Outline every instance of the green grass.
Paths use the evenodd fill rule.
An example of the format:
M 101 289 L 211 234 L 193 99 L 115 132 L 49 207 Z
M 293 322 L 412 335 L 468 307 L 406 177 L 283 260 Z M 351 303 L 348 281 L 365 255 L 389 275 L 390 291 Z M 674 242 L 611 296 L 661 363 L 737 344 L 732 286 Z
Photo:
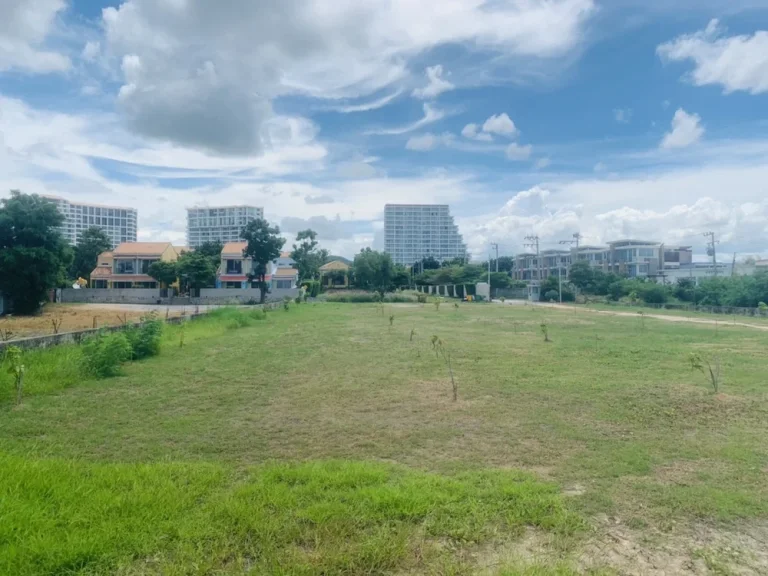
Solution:
M 701 523 L 730 529 L 768 522 L 768 393 L 768 333 L 731 325 L 710 326 L 521 306 L 463 304 L 459 307 L 410 304 L 356 305 L 327 303 L 261 313 L 226 310 L 186 325 L 182 349 L 177 326 L 164 331 L 161 356 L 126 365 L 123 377 L 85 381 L 74 368 L 77 347 L 28 354 L 27 399 L 15 408 L 9 377 L 0 378 L 0 573 L 163 573 L 370 574 L 403 573 L 467 574 L 491 564 L 497 574 L 570 574 L 578 567 L 577 552 L 606 515 L 648 534 Z M 525 538 L 523 526 L 559 541 L 542 565 L 525 556 L 499 564 L 483 560 Z M 686 360 L 690 352 L 722 359 L 723 383 L 717 396 Z M 459 390 L 459 402 L 452 402 L 449 371 L 428 344 L 433 334 L 445 342 Z M 546 322 L 552 342 L 544 344 L 540 323 Z M 577 488 L 573 497 L 559 494 Z

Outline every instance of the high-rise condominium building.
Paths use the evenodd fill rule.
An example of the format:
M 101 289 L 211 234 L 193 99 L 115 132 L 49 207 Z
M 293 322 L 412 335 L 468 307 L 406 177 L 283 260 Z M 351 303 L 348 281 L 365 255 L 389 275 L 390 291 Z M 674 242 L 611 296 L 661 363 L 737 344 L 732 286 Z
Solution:
M 385 251 L 390 254 L 395 264 L 410 265 L 424 258 L 432 257 L 439 261 L 450 260 L 456 258 L 467 258 L 467 249 L 447 205 L 429 205 L 387 204 L 385 208 Z
M 77 245 L 81 234 L 90 227 L 101 228 L 111 240 L 113 248 L 124 242 L 137 242 L 137 210 L 132 208 L 91 204 L 72 202 L 58 196 L 42 196 L 55 204 L 65 220 L 60 230 L 65 239 L 73 246 Z
M 224 244 L 241 240 L 240 234 L 245 226 L 252 220 L 263 218 L 263 207 L 244 206 L 212 207 L 196 207 L 187 209 L 187 245 L 195 249 L 206 242 L 219 242 Z

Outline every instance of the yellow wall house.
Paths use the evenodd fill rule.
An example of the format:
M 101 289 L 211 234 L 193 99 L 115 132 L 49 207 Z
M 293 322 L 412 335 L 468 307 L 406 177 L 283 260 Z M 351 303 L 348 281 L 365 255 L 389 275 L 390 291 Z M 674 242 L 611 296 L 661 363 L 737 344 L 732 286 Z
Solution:
M 151 264 L 158 261 L 176 261 L 179 255 L 178 251 L 169 243 L 135 242 L 137 243 L 122 243 L 114 251 L 103 253 L 99 256 L 97 266 L 91 274 L 91 287 L 98 288 L 124 289 L 129 288 L 159 288 L 157 281 L 148 274 Z
M 339 260 L 335 260 L 320 267 L 320 275 L 322 285 L 331 288 L 347 288 L 349 285 L 349 274 L 350 266 L 344 262 Z

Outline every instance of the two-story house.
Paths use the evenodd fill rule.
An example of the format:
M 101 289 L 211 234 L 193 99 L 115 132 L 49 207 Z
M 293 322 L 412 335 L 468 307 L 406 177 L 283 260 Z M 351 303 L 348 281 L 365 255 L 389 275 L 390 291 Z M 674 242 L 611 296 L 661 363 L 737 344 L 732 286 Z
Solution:
M 250 280 L 253 269 L 252 259 L 243 256 L 243 252 L 247 246 L 247 242 L 231 242 L 224 245 L 221 256 L 221 260 L 216 283 L 217 288 L 237 289 L 258 288 L 257 283 Z M 289 253 L 283 253 L 280 257 L 268 265 L 265 280 L 273 289 L 289 289 L 296 288 L 298 280 L 298 272 L 289 265 L 280 267 L 280 263 L 287 264 L 284 258 L 290 259 Z
M 112 253 L 112 274 L 108 277 L 98 278 L 102 280 L 107 280 L 112 289 L 135 288 L 158 288 L 158 282 L 149 275 L 149 267 L 156 261 L 177 261 L 179 254 L 170 242 L 153 243 L 149 242 L 121 243 Z
M 106 289 L 111 288 L 111 278 L 113 271 L 113 254 L 111 250 L 98 255 L 96 268 L 90 273 L 90 288 Z

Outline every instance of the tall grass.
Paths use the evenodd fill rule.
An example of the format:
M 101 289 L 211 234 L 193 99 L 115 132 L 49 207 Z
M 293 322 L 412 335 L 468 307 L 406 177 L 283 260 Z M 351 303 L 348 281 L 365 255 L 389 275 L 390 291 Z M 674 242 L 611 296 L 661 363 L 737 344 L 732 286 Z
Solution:
M 23 362 L 26 369 L 24 381 L 24 397 L 50 393 L 70 387 L 93 378 L 93 375 L 84 370 L 83 347 L 74 343 L 49 348 L 28 350 L 23 352 Z M 250 308 L 234 308 L 228 307 L 218 309 L 187 322 L 184 329 L 185 344 L 220 336 L 230 330 L 251 326 L 266 318 L 260 309 Z M 0 405 L 11 402 L 15 397 L 13 378 L 8 372 L 7 364 L 0 352 Z M 167 325 L 162 331 L 160 338 L 160 353 L 170 353 L 178 346 L 180 325 Z
M 0 573 L 27 576 L 35 574 L 180 573 L 234 573 L 283 574 L 373 574 L 410 569 L 422 573 L 431 565 L 455 562 L 458 547 L 491 541 L 499 535 L 519 535 L 525 526 L 533 526 L 566 538 L 582 529 L 582 521 L 566 507 L 555 486 L 535 481 L 532 476 L 507 472 L 476 472 L 447 477 L 407 470 L 378 463 L 312 462 L 301 464 L 270 464 L 238 473 L 223 466 L 203 464 L 91 464 L 0 456 Z
M 344 291 L 342 292 L 332 292 L 320 296 L 319 299 L 323 301 L 337 303 L 372 303 L 381 301 L 379 294 L 375 292 L 359 291 Z M 405 291 L 403 292 L 387 293 L 384 295 L 383 302 L 388 303 L 405 303 L 418 302 L 418 298 L 415 292 Z

